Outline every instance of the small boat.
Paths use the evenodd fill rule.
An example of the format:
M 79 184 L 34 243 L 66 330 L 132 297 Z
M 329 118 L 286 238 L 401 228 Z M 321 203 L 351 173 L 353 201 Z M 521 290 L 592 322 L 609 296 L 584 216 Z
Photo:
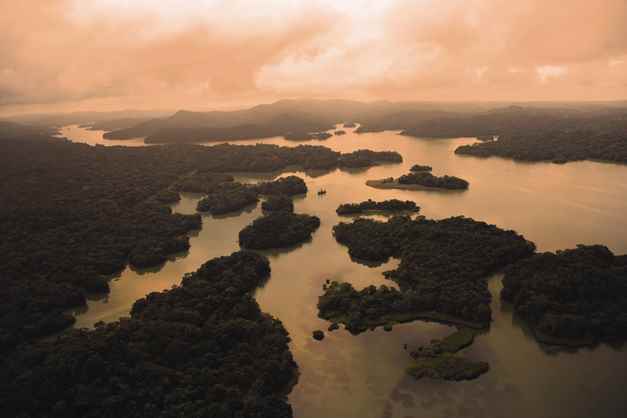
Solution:
M 320 195 L 325 195 L 327 193 L 325 189 L 320 189 L 317 194 Z

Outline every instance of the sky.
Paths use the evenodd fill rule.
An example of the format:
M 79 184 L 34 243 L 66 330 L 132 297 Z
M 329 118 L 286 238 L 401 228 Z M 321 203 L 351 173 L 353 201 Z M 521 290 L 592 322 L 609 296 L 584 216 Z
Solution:
M 286 98 L 341 98 L 361 100 L 421 101 L 535 101 L 626 100 L 627 90 L 627 0 L 291 0 L 0 0 L 0 114 L 83 110 L 236 108 Z

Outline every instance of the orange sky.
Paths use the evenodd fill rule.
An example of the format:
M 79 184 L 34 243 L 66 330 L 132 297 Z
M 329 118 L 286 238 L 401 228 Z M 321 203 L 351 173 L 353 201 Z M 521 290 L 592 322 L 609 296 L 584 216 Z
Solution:
M 230 108 L 283 98 L 349 98 L 365 100 L 576 100 L 627 100 L 627 0 L 311 0 L 305 1 L 267 0 L 0 0 L 0 114 L 28 111 L 109 110 L 124 108 L 167 109 Z

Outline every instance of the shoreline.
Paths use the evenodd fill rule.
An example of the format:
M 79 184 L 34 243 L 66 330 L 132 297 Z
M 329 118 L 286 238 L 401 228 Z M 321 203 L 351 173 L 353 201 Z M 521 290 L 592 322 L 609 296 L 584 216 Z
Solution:
M 451 189 L 432 187 L 424 186 L 417 184 L 400 184 L 397 180 L 389 181 L 384 181 L 387 179 L 380 179 L 376 180 L 367 180 L 366 183 L 367 186 L 379 189 L 396 189 L 403 190 L 426 191 L 433 191 L 442 192 L 457 193 L 466 191 L 468 189 Z

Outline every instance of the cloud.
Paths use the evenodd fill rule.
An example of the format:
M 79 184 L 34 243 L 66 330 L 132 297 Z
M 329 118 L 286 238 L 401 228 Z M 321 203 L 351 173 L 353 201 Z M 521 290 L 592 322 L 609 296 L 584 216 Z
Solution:
M 627 74 L 624 63 L 627 57 L 627 4 L 624 0 L 568 1 L 568 7 L 556 0 L 386 0 L 308 1 L 268 0 L 263 2 L 248 0 L 133 0 L 24 0 L 18 1 L 0 0 L 0 105 L 0 110 L 33 107 L 64 110 L 77 108 L 122 107 L 178 108 L 221 107 L 288 97 L 338 97 L 376 99 L 451 100 L 626 99 Z

